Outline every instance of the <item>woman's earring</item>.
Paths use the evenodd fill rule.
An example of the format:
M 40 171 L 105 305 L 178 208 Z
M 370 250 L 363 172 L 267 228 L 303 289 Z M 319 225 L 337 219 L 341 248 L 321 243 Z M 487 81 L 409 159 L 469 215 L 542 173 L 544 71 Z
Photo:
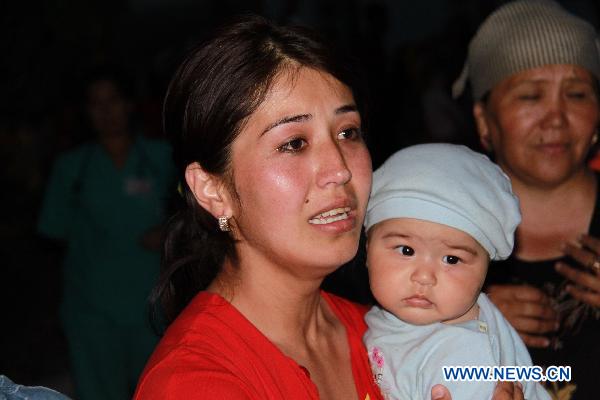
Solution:
M 229 218 L 231 217 L 224 216 L 220 216 L 219 218 L 218 216 L 218 221 L 219 229 L 224 232 L 228 232 L 231 231 L 231 228 L 229 224 Z
M 591 145 L 594 146 L 598 141 L 598 131 L 596 131 L 593 136 L 591 141 Z

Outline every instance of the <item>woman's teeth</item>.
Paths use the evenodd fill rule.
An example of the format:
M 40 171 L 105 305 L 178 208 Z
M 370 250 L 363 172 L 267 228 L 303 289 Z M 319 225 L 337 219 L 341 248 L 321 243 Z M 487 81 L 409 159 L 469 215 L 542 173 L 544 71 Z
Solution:
M 352 209 L 349 207 L 344 207 L 342 208 L 338 208 L 327 211 L 320 214 L 310 219 L 308 222 L 312 224 L 326 224 L 346 219 L 348 218 L 348 213 Z

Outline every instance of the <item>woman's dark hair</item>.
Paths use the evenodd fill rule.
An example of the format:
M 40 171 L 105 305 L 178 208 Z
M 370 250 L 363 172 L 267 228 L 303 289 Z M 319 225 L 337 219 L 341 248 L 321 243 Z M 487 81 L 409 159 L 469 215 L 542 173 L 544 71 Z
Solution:
M 183 206 L 167 223 L 162 263 L 162 273 L 151 299 L 155 307 L 159 301 L 162 306 L 162 316 L 168 325 L 198 292 L 206 288 L 218 274 L 226 258 L 237 261 L 233 238 L 228 233 L 219 231 L 216 219 L 199 205 L 184 180 L 185 168 L 196 161 L 207 173 L 224 178 L 224 182 L 231 185 L 230 149 L 245 121 L 263 101 L 277 74 L 283 70 L 294 72 L 298 67 L 309 67 L 328 73 L 352 89 L 357 106 L 364 116 L 363 92 L 357 86 L 360 81 L 346 62 L 339 62 L 332 48 L 313 32 L 301 27 L 279 27 L 258 16 L 247 16 L 221 30 L 216 36 L 191 52 L 177 70 L 168 88 L 164 104 L 164 128 L 173 145 L 174 157 L 182 187 Z

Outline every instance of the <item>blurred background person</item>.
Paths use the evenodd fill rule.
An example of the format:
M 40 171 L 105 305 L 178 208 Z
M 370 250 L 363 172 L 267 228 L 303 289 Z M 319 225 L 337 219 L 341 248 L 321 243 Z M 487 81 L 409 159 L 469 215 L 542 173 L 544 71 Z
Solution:
M 495 159 L 511 179 L 515 194 L 519 197 L 523 220 L 516 233 L 516 250 L 508 260 L 491 263 L 487 284 L 489 297 L 518 331 L 528 346 L 535 365 L 572 365 L 572 381 L 561 389 L 559 398 L 589 399 L 597 397 L 595 386 L 600 371 L 600 347 L 597 343 L 600 332 L 600 226 L 598 176 L 585 165 L 590 149 L 597 139 L 599 119 L 598 80 L 600 76 L 600 59 L 595 30 L 590 24 L 567 12 L 555 1 L 525 0 L 510 3 L 500 8 L 485 20 L 470 43 L 468 58 L 463 74 L 454 87 L 456 96 L 462 91 L 468 77 L 475 102 L 474 117 L 482 146 L 494 155 Z
M 70 364 L 78 399 L 125 399 L 131 397 L 139 374 L 157 339 L 148 324 L 146 301 L 158 275 L 161 231 L 165 206 L 172 179 L 170 149 L 165 143 L 134 134 L 131 123 L 133 105 L 129 88 L 130 82 L 120 71 L 104 69 L 92 72 L 86 81 L 85 90 L 87 112 L 94 135 L 94 139 L 59 157 L 55 163 L 47 187 L 39 219 L 39 233 L 66 244 L 63 274 L 63 294 L 60 313 L 68 344 Z

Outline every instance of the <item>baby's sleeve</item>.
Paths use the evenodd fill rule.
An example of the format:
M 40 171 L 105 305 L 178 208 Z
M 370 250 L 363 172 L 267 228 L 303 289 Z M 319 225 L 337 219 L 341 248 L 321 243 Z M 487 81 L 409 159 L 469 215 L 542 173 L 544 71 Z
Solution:
M 532 365 L 532 361 L 525 345 L 515 329 L 506 321 L 507 328 L 510 333 L 514 344 L 516 364 L 514 365 L 527 366 Z M 552 400 L 549 394 L 546 390 L 539 382 L 533 381 L 523 382 L 525 399 L 530 400 Z

